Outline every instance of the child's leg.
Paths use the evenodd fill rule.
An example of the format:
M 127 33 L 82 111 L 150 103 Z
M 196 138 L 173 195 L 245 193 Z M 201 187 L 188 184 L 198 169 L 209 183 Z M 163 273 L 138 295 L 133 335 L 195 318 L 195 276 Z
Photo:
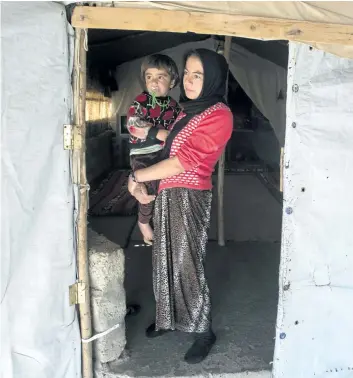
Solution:
M 138 225 L 143 237 L 146 244 L 152 245 L 153 237 L 153 230 L 150 223 L 151 217 L 146 217 L 146 215 L 142 213 L 147 209 L 141 209 L 141 206 L 145 206 L 140 204 L 139 211 L 139 216 Z
M 147 204 L 138 204 L 138 225 L 146 243 L 148 244 L 152 244 L 153 236 L 153 230 L 150 224 L 152 219 L 154 206 L 154 202 Z M 159 153 L 154 153 L 152 154 L 131 156 L 131 166 L 134 171 L 140 169 L 145 168 L 155 163 Z M 149 194 L 157 194 L 158 183 L 157 181 L 153 181 L 144 183 Z
M 139 204 L 138 219 L 139 222 L 143 224 L 148 224 L 151 222 L 153 213 L 154 206 L 154 202 L 150 202 L 149 204 Z

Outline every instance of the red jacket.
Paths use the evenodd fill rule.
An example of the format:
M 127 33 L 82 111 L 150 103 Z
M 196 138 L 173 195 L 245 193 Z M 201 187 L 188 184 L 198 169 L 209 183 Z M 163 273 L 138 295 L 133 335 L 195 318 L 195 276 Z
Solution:
M 185 170 L 185 172 L 160 181 L 159 192 L 164 189 L 168 188 L 179 187 L 203 190 L 209 190 L 213 187 L 211 177 L 215 166 L 232 134 L 233 126 L 233 116 L 229 108 L 222 103 L 218 103 L 191 119 L 189 123 L 177 134 L 171 146 L 170 157 L 177 156 Z M 176 122 L 184 116 L 181 112 Z

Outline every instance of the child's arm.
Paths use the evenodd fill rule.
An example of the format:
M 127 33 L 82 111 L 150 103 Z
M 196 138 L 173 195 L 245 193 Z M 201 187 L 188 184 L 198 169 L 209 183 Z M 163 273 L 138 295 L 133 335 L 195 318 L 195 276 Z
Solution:
M 148 131 L 153 125 L 143 119 L 146 113 L 147 115 L 147 110 L 145 104 L 146 98 L 146 94 L 141 94 L 135 98 L 134 102 L 130 107 L 127 114 L 127 129 L 131 136 L 132 137 L 142 140 L 142 141 L 146 139 Z

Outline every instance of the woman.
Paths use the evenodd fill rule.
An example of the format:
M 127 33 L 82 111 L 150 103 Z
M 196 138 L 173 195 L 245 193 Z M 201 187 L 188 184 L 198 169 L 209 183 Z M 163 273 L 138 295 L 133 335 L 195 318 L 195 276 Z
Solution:
M 147 337 L 156 337 L 170 330 L 177 330 L 196 333 L 196 340 L 186 354 L 184 359 L 189 363 L 198 363 L 205 359 L 217 338 L 211 329 L 211 307 L 209 290 L 205 276 L 204 264 L 212 198 L 212 187 L 211 176 L 215 166 L 232 133 L 233 125 L 233 116 L 225 101 L 228 66 L 224 57 L 212 51 L 204 49 L 198 49 L 187 54 L 181 89 L 180 102 L 183 110 L 177 119 L 166 141 L 164 149 L 164 160 L 148 168 L 136 170 L 129 177 L 129 191 L 142 203 L 148 203 L 155 198 L 147 194 L 142 182 L 160 180 L 158 195 L 155 202 L 153 258 L 153 280 L 156 305 L 156 323 L 147 328 Z

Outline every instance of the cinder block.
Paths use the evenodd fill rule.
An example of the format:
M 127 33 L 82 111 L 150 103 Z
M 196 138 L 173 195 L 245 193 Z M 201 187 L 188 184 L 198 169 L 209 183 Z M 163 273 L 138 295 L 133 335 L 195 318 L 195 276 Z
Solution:
M 121 355 L 126 345 L 125 328 L 126 302 L 124 283 L 124 252 L 122 248 L 88 228 L 88 240 L 89 270 L 91 290 L 91 303 L 93 330 L 94 335 L 105 331 L 115 325 L 120 324 L 119 328 L 93 342 L 93 348 L 94 358 L 101 364 L 117 360 Z

